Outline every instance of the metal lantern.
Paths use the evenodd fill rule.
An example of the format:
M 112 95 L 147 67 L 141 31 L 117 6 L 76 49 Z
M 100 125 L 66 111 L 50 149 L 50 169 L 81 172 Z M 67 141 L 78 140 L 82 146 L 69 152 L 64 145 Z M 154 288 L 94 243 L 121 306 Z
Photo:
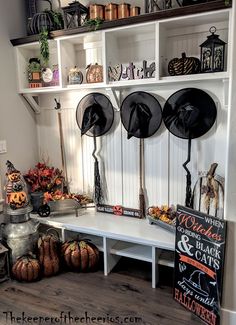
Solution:
M 9 279 L 9 273 L 10 275 L 9 266 L 9 258 L 8 254 L 9 250 L 1 243 L 0 244 L 0 283 L 8 279 Z
M 207 40 L 200 45 L 201 49 L 201 72 L 217 72 L 224 71 L 224 65 L 225 47 L 226 43 L 220 39 L 219 40 L 219 35 L 215 35 L 216 29 L 216 27 L 212 26 L 209 30 L 211 34 L 210 36 L 207 36 Z
M 83 5 L 78 1 L 74 1 L 67 6 L 62 8 L 63 12 L 64 24 L 65 29 L 76 28 L 83 25 L 88 14 L 89 10 Z
M 160 10 L 164 10 L 172 8 L 172 0 L 145 0 L 145 13 L 150 13 L 155 12 Z

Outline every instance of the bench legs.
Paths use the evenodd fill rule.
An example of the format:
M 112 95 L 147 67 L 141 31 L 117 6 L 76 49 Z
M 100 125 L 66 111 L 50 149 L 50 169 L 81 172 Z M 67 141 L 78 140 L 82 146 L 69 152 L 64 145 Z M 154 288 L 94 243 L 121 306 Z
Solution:
M 112 270 L 118 262 L 119 261 L 121 257 L 119 256 L 110 254 L 111 243 L 108 242 L 105 237 L 103 237 L 103 241 L 104 255 L 104 275 L 107 276 Z
M 159 281 L 159 272 L 158 259 L 160 255 L 160 251 L 156 248 L 152 246 L 152 288 L 156 288 L 156 286 Z

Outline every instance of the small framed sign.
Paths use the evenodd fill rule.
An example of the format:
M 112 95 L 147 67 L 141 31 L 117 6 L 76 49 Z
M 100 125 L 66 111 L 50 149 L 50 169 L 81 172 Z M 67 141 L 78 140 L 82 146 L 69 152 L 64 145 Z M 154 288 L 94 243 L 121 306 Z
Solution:
M 224 261 L 224 257 L 226 234 L 226 221 L 222 220 L 194 210 L 178 205 L 177 209 L 175 255 L 175 266 L 174 289 L 173 295 L 175 300 L 200 318 L 205 324 L 212 325 L 220 325 L 220 307 L 222 288 L 222 284 Z

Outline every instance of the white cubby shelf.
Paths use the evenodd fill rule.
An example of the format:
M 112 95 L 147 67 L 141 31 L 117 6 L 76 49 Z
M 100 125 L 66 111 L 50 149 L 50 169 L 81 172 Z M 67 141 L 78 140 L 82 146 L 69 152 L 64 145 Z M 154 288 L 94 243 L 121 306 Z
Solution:
M 230 43 L 229 41 L 231 32 L 229 27 L 231 8 L 218 10 L 194 15 L 194 14 L 182 17 L 178 17 L 132 25 L 74 35 L 60 37 L 50 40 L 50 59 L 49 66 L 58 64 L 60 77 L 59 86 L 32 88 L 28 88 L 27 67 L 30 57 L 39 57 L 39 43 L 32 43 L 16 46 L 15 48 L 18 66 L 18 92 L 24 94 L 54 93 L 66 91 L 109 88 L 119 89 L 119 88 L 144 87 L 163 85 L 170 85 L 174 83 L 186 83 L 206 81 L 212 82 L 217 81 L 224 81 L 229 78 L 229 63 Z M 176 57 L 180 58 L 182 53 L 185 52 L 187 56 L 193 56 L 200 59 L 200 44 L 208 37 L 210 26 L 215 26 L 221 39 L 226 42 L 225 66 L 223 72 L 211 73 L 202 73 L 189 75 L 171 76 L 168 73 L 168 64 L 170 60 Z M 128 80 L 109 81 L 108 74 L 108 67 L 118 64 L 122 64 L 125 66 L 132 62 L 136 67 L 142 65 L 143 60 L 146 60 L 148 65 L 155 61 L 156 69 L 152 78 Z M 87 65 L 97 63 L 103 66 L 103 82 L 99 83 L 86 83 L 86 69 Z M 68 75 L 69 69 L 75 66 L 77 66 L 83 74 L 83 80 L 82 84 L 68 85 Z

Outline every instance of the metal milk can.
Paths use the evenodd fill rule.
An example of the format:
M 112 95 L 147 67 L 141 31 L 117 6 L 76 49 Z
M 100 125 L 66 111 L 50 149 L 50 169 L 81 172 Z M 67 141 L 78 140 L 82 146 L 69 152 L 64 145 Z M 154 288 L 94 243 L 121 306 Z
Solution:
M 38 234 L 38 230 L 39 222 L 31 219 L 30 218 L 28 213 L 19 215 L 14 215 L 9 216 L 10 218 L 10 223 L 1 225 L 3 230 L 2 235 L 4 241 L 10 249 L 10 257 L 11 263 L 14 263 L 19 256 L 25 255 L 29 253 L 34 253 L 36 248 L 39 235 Z

